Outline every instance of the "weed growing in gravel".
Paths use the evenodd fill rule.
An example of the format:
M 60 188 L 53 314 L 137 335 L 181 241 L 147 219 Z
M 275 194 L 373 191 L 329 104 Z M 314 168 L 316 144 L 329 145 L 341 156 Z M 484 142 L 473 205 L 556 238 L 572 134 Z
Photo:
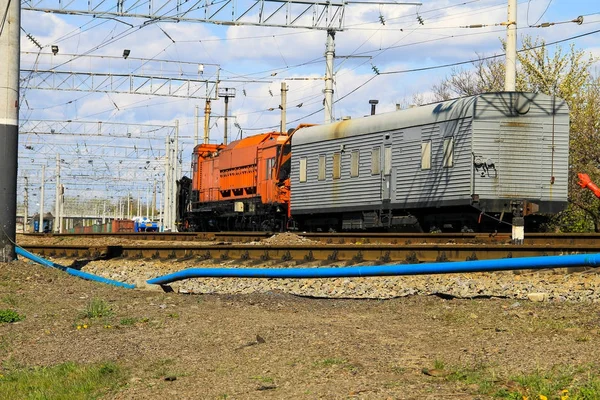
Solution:
M 273 383 L 274 381 L 274 379 L 270 377 L 264 376 L 254 376 L 250 378 L 252 379 L 262 383 Z
M 112 316 L 114 314 L 112 309 L 110 305 L 105 301 L 97 298 L 93 298 L 87 303 L 86 308 L 82 311 L 81 318 L 95 319 Z
M 323 360 L 315 362 L 315 366 L 324 367 L 329 367 L 335 365 L 343 365 L 347 363 L 347 360 L 339 358 L 328 358 Z
M 121 319 L 120 324 L 125 326 L 134 325 L 137 321 L 137 319 L 136 318 L 128 317 L 130 318 L 125 318 Z
M 16 307 L 18 302 L 16 296 L 12 295 L 13 294 L 9 294 L 5 296 L 2 299 L 3 302 L 12 307 Z
M 0 323 L 12 323 L 20 321 L 24 319 L 25 317 L 16 312 L 16 311 L 8 309 L 0 309 Z
M 97 398 L 115 391 L 126 383 L 127 374 L 117 365 L 110 362 L 92 365 L 79 365 L 73 362 L 68 362 L 54 366 L 30 368 L 12 365 L 4 365 L 3 375 L 0 379 L 0 391 L 3 399 L 50 399 Z

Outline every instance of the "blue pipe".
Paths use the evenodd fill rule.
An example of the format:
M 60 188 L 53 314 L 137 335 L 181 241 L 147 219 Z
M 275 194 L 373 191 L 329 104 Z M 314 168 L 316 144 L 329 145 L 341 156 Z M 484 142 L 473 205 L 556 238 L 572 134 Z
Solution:
M 109 279 L 68 267 L 55 263 L 35 255 L 27 251 L 20 247 L 16 246 L 15 249 L 17 254 L 45 266 L 59 269 L 71 275 L 84 279 L 125 288 L 130 289 L 134 289 L 135 285 Z
M 269 278 L 295 278 L 299 279 L 312 278 L 356 277 L 377 276 L 410 275 L 457 273 L 528 269 L 557 268 L 587 266 L 600 266 L 600 253 L 597 254 L 589 254 L 533 257 L 472 261 L 435 263 L 390 265 L 379 266 L 343 267 L 309 268 L 278 268 L 274 269 L 248 268 L 193 268 L 180 271 L 148 280 L 147 283 L 161 285 L 185 279 L 206 277 Z

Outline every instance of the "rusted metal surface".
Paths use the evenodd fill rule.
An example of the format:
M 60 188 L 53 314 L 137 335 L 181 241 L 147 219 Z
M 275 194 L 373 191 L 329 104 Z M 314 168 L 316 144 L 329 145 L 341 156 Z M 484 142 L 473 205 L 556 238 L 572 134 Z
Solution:
M 111 258 L 120 256 L 133 259 L 151 259 L 174 260 L 192 259 L 203 260 L 250 260 L 263 261 L 272 260 L 304 262 L 319 261 L 330 263 L 342 262 L 347 263 L 376 262 L 382 263 L 395 262 L 416 263 L 421 262 L 479 260 L 567 254 L 590 253 L 598 252 L 598 246 L 566 245 L 553 246 L 537 245 L 447 244 L 428 244 L 394 245 L 390 244 L 300 245 L 204 245 L 193 246 L 185 245 L 145 245 L 96 247 L 82 246 L 24 246 L 29 251 L 43 256 L 82 257 L 92 258 L 99 257 Z
M 509 244 L 511 239 L 508 233 L 493 234 L 485 233 L 439 233 L 435 234 L 421 233 L 366 233 L 297 233 L 302 237 L 325 244 L 383 244 L 387 243 L 400 245 L 421 244 L 481 244 L 485 243 L 496 244 Z M 271 237 L 274 233 L 264 232 L 213 232 L 179 233 L 168 232 L 160 233 L 137 233 L 98 233 L 76 234 L 25 234 L 28 238 L 39 237 L 92 238 L 119 238 L 144 241 L 154 240 L 161 241 L 184 241 L 189 242 L 198 241 L 233 242 L 255 242 Z M 571 245 L 596 246 L 596 250 L 600 250 L 600 234 L 592 233 L 572 233 L 566 234 L 544 233 L 531 233 L 525 235 L 525 245 Z
M 240 242 L 258 241 L 273 235 L 273 233 L 265 232 L 169 232 L 121 232 L 115 233 L 96 232 L 92 233 L 76 233 L 54 234 L 42 234 L 44 235 L 29 233 L 23 235 L 30 238 L 37 237 L 75 238 L 119 238 L 131 240 L 150 241 L 148 240 L 165 241 L 217 241 Z

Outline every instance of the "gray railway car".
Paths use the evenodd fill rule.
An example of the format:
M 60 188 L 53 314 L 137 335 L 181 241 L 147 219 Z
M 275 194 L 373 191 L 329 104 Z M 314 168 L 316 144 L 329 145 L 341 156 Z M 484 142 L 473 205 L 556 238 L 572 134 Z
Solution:
M 291 167 L 291 213 L 302 230 L 334 229 L 339 230 L 385 229 L 410 229 L 456 231 L 483 230 L 529 214 L 558 212 L 567 205 L 569 137 L 569 110 L 564 100 L 538 93 L 502 92 L 484 94 L 382 114 L 300 129 L 293 135 Z

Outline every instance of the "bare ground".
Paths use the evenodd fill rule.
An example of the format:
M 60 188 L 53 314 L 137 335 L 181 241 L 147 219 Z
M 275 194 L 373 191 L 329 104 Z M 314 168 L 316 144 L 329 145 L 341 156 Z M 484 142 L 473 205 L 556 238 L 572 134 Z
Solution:
M 125 367 L 129 374 L 127 384 L 106 398 L 125 399 L 175 398 L 180 399 L 490 399 L 494 394 L 477 383 L 424 374 L 423 369 L 444 366 L 445 371 L 476 371 L 493 378 L 496 391 L 502 388 L 518 392 L 512 380 L 515 375 L 571 366 L 598 365 L 600 330 L 600 303 L 578 302 L 551 302 L 535 303 L 522 300 L 489 298 L 448 300 L 437 296 L 411 296 L 386 300 L 321 299 L 290 295 L 275 290 L 262 293 L 229 295 L 225 294 L 184 295 L 153 290 L 125 290 L 74 278 L 59 271 L 23 262 L 0 264 L 0 309 L 12 308 L 27 317 L 20 323 L 0 324 L 0 360 L 25 366 L 52 365 L 67 361 L 85 363 L 113 361 Z M 81 319 L 81 312 L 93 297 L 107 301 L 115 313 L 111 317 L 93 320 Z

